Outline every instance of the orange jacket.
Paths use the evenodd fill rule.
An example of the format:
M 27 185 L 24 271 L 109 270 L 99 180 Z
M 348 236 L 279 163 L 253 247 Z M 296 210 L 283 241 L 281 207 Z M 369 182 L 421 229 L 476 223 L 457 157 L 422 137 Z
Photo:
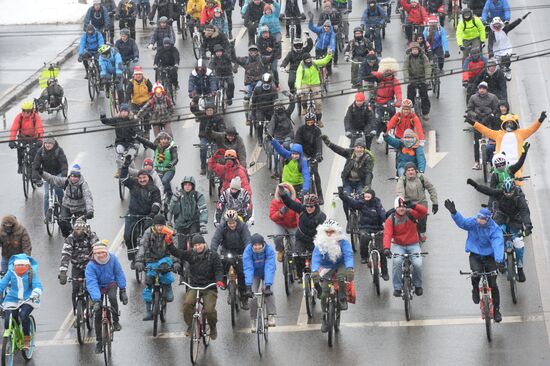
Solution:
M 22 112 L 15 117 L 10 130 L 10 141 L 15 141 L 18 136 L 24 138 L 43 139 L 44 131 L 42 121 L 38 113 L 32 112 L 29 116 L 25 116 Z

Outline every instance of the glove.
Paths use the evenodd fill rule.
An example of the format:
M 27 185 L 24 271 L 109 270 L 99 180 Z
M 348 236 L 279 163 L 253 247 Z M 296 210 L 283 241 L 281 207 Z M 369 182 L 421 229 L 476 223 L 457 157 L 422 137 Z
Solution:
M 465 47 L 464 46 L 460 46 L 460 51 L 464 51 L 465 49 Z
M 30 296 L 30 299 L 33 301 L 38 301 L 40 297 L 40 293 L 34 290 L 33 290 Z
M 316 156 L 317 163 L 321 163 L 323 160 L 323 156 L 321 155 L 317 155 L 319 156 Z
M 338 194 L 340 197 L 344 195 L 344 191 L 342 186 L 339 186 L 338 188 L 337 186 Z
M 83 59 L 82 55 L 79 55 L 78 58 L 77 62 L 78 61 L 80 64 L 83 60 Z
M 326 145 L 330 144 L 330 142 L 331 142 L 329 137 L 326 135 L 322 135 L 321 138 Z
M 352 268 L 347 268 L 346 271 L 346 281 L 348 282 L 352 282 L 354 279 L 354 269 Z
M 246 289 L 245 296 L 249 298 L 250 298 L 254 297 L 251 287 L 252 286 L 247 286 Z
M 211 224 L 214 224 L 214 227 L 217 228 L 218 228 L 218 226 L 220 223 L 216 221 L 215 221 Z
M 153 44 L 150 44 L 146 47 L 151 50 L 153 49 Z
M 279 196 L 283 196 L 287 195 L 286 187 L 283 185 L 279 185 L 278 188 Z
M 95 301 L 93 305 L 93 312 L 96 313 L 100 311 L 101 305 L 100 301 Z
M 135 269 L 139 272 L 143 272 L 145 268 L 145 267 L 144 263 L 140 261 L 136 261 L 135 264 Z
M 383 255 L 387 258 L 388 258 L 388 259 L 392 257 L 392 254 L 390 249 L 385 248 L 383 251 Z
M 417 205 L 411 202 L 413 201 L 408 200 L 404 202 L 406 208 L 414 209 L 416 206 Z
M 474 126 L 475 122 L 473 118 L 468 115 L 465 115 L 464 118 L 464 122 L 470 124 L 472 126 Z
M 313 21 L 314 17 L 313 13 L 310 11 L 308 11 L 308 17 L 310 21 Z
M 216 284 L 216 286 L 222 289 L 225 289 L 225 283 L 222 281 L 217 281 Z
M 345 134 L 345 135 L 347 138 L 351 138 L 352 134 L 350 131 L 346 131 Z
M 207 234 L 207 229 L 205 225 L 201 225 L 200 228 L 200 234 L 203 234 L 201 235 Z
M 526 141 L 523 145 L 523 149 L 526 154 L 530 148 L 530 143 Z
M 67 272 L 65 271 L 61 271 L 58 276 L 59 282 L 61 285 L 65 285 L 67 282 Z
M 538 120 L 541 123 L 545 120 L 547 116 L 546 111 L 542 111 Z
M 449 199 L 445 200 L 444 204 L 448 211 L 452 214 L 456 214 L 457 210 L 456 210 L 454 202 Z
M 447 50 L 444 55 L 444 58 L 449 58 L 450 56 L 450 54 Z
M 282 21 L 285 19 L 285 15 L 284 14 L 280 14 L 279 16 L 279 20 Z
M 128 304 L 128 297 L 126 291 L 126 289 L 120 289 L 119 292 L 119 297 L 124 306 Z
M 306 19 L 306 15 L 304 13 L 300 14 L 300 16 L 301 20 L 305 20 Z
M 263 292 L 266 297 L 273 295 L 273 293 L 271 289 L 271 286 L 265 286 L 265 288 Z
M 307 39 L 311 38 L 310 37 L 309 31 L 305 30 L 307 31 L 304 31 L 304 35 L 305 34 Z
M 371 136 L 376 136 L 377 135 L 377 131 L 375 130 L 371 130 L 370 133 Z
M 312 272 L 311 276 L 312 280 L 314 283 L 315 284 L 319 284 L 320 280 L 320 275 L 318 271 L 314 271 L 316 272 Z
M 181 263 L 180 262 L 177 262 L 173 263 L 173 272 L 178 273 L 181 271 L 182 267 Z
M 283 216 L 287 213 L 289 209 L 287 208 L 289 207 L 283 206 L 279 211 L 280 215 Z
M 473 186 L 471 187 L 477 188 L 478 185 L 479 184 L 472 179 L 470 178 L 467 179 L 467 184 Z
M 433 204 L 432 207 L 432 214 L 434 214 L 435 215 L 438 211 L 438 204 Z
M 14 149 L 16 148 L 16 144 L 15 141 L 10 141 L 9 143 L 9 147 L 10 149 Z
M 86 214 L 86 219 L 91 220 L 89 219 L 93 219 L 94 215 L 94 212 L 92 211 L 88 212 Z
M 533 227 L 530 223 L 529 225 L 526 225 L 525 228 L 524 233 L 524 237 L 526 237 L 530 235 L 531 235 Z

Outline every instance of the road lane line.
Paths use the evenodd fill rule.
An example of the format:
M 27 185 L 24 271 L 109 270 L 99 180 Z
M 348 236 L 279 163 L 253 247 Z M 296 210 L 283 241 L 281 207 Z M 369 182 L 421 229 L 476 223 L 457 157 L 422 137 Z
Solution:
M 428 137 L 428 155 L 427 153 L 428 167 L 433 168 L 447 155 L 447 152 L 437 152 L 437 136 L 435 130 L 430 130 Z

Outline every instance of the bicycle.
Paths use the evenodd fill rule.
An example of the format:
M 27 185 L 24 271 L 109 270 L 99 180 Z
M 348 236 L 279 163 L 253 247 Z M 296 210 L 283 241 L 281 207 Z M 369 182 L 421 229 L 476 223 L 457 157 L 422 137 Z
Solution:
M 455 29 L 457 28 L 460 17 L 460 13 L 462 8 L 462 0 L 452 0 L 450 18 Z
M 214 196 L 216 200 L 218 199 L 221 186 L 221 182 L 220 178 L 211 171 L 208 167 L 206 170 L 206 176 L 208 183 L 209 196 L 212 197 Z M 216 150 L 218 146 L 213 142 L 209 141 L 206 145 L 206 160 L 210 159 Z M 202 145 L 198 144 L 193 144 L 193 146 L 200 149 Z
M 305 253 L 298 256 L 304 259 L 304 267 L 302 277 L 302 284 L 306 306 L 306 311 L 309 319 L 313 318 L 313 308 L 316 303 L 317 291 L 311 277 L 311 252 L 307 251 Z
M 192 35 L 192 39 L 193 51 L 196 61 L 197 60 L 202 57 L 201 56 L 201 50 L 203 42 L 202 34 L 196 25 L 195 27 L 194 25 L 194 30 Z
M 138 5 L 138 17 L 143 20 L 142 21 L 142 26 L 144 30 L 147 29 L 148 25 L 148 20 L 147 18 L 149 13 L 150 5 L 149 1 L 147 0 L 141 0 L 141 1 Z
M 297 272 L 295 260 L 294 255 L 292 250 L 291 237 L 291 233 L 284 233 L 286 234 L 268 235 L 268 238 L 276 240 L 279 238 L 281 238 L 283 242 L 283 259 L 282 263 L 284 280 L 285 292 L 288 297 L 290 294 L 290 287 L 294 282 L 297 277 Z
M 411 319 L 411 301 L 413 297 L 413 293 L 414 291 L 412 283 L 412 264 L 411 257 L 423 257 L 429 254 L 428 252 L 418 252 L 420 253 L 406 254 L 399 254 L 395 253 L 391 256 L 395 258 L 398 257 L 404 258 L 402 276 L 402 281 L 403 285 L 402 292 L 402 298 L 404 302 L 405 314 L 407 322 Z
M 107 293 L 103 293 L 102 296 L 100 311 L 102 316 L 101 323 L 102 350 L 103 350 L 105 365 L 108 366 L 111 364 L 112 348 L 112 343 L 114 338 L 114 334 L 112 316 L 114 312 L 112 308 L 109 303 Z
M 441 84 L 440 75 L 440 71 L 437 56 L 434 56 L 431 61 L 431 73 L 432 73 L 430 82 L 433 95 L 435 95 L 438 100 L 440 96 Z
M 13 311 L 17 311 L 23 304 L 27 304 L 33 301 L 32 299 L 28 299 L 15 306 L 7 306 L 1 305 L 2 311 L 10 311 L 10 315 L 8 323 L 10 325 L 4 331 L 2 345 L 2 366 L 7 365 L 14 365 L 14 358 L 17 352 L 20 351 L 25 361 L 31 360 L 34 352 L 35 346 L 36 322 L 32 314 L 29 315 L 30 323 L 30 346 L 28 350 L 23 350 L 24 342 L 24 336 L 21 322 L 16 321 L 13 317 Z
M 111 149 L 114 151 L 115 159 L 121 161 L 123 164 L 130 148 L 135 148 L 136 152 L 135 155 L 136 157 L 139 152 L 139 147 L 140 145 L 136 143 L 132 146 L 125 148 L 125 150 L 123 154 L 119 154 L 116 150 L 116 145 L 112 144 L 108 146 L 106 146 L 106 149 Z M 120 175 L 117 179 L 118 183 L 118 189 L 119 197 L 121 201 L 124 201 L 125 197 L 126 186 L 123 183 L 126 178 L 121 178 Z M 132 160 L 131 166 L 133 167 L 134 166 L 134 162 Z
M 392 109 L 394 104 L 393 102 L 388 102 L 388 103 L 381 105 L 378 106 L 382 108 L 382 110 L 383 110 L 381 118 L 381 122 L 384 130 L 385 132 L 388 123 L 392 116 L 390 114 L 390 109 Z M 389 154 L 390 146 L 386 141 L 385 143 L 385 154 L 387 155 Z
M 352 247 L 353 252 L 355 253 L 358 246 L 360 246 L 360 233 L 358 224 L 359 220 L 359 211 L 355 209 L 349 208 L 349 216 L 348 223 L 350 234 L 350 239 Z M 355 200 L 361 199 L 361 195 L 355 191 L 348 195 Z M 340 194 L 337 192 L 333 192 L 333 195 L 337 197 Z
M 133 225 L 131 233 L 131 237 L 132 249 L 127 249 L 128 254 L 132 254 L 136 255 L 139 249 L 139 244 L 142 236 L 146 228 L 146 220 L 150 217 L 146 215 L 140 215 L 128 214 L 123 216 L 119 216 L 119 218 L 127 218 L 134 217 L 139 219 Z M 142 271 L 138 271 L 138 269 L 135 269 L 135 277 L 138 284 L 142 283 L 144 275 Z
M 124 61 L 122 62 L 122 66 L 121 89 L 123 93 L 124 99 L 124 100 L 128 99 L 126 97 L 128 92 L 127 89 L 129 82 L 132 78 L 131 76 L 133 71 L 134 70 L 130 69 L 131 60 L 127 60 L 129 61 Z
M 109 106 L 111 117 L 116 117 L 119 111 L 119 97 L 116 82 L 113 76 L 113 79 L 109 80 L 105 83 L 105 93 L 108 99 Z
M 377 244 L 377 240 L 383 236 L 383 230 L 378 232 L 372 232 L 367 234 L 366 240 L 368 240 L 367 252 L 368 254 L 368 264 L 377 295 L 380 296 L 380 287 L 381 265 L 381 255 L 380 250 Z
M 341 315 L 340 303 L 338 299 L 339 291 L 339 284 L 334 274 L 334 276 L 329 280 L 328 287 L 329 291 L 329 295 L 327 299 L 327 312 L 326 317 L 328 339 L 328 346 L 331 347 L 333 346 L 333 340 L 335 333 L 339 332 L 340 325 Z
M 412 82 L 411 81 L 410 86 L 414 88 L 415 94 L 415 96 L 413 102 L 414 113 L 418 116 L 422 116 L 422 100 L 420 96 L 420 86 L 421 84 L 416 82 Z
M 172 266 L 160 266 L 157 268 L 152 268 L 151 264 L 147 264 L 146 271 L 154 270 L 155 274 L 152 292 L 152 304 L 153 326 L 153 336 L 156 337 L 158 333 L 158 322 L 159 318 L 162 323 L 166 322 L 167 297 L 164 288 L 160 282 L 160 274 L 168 273 L 172 270 Z
M 218 77 L 218 88 L 216 92 L 215 99 L 216 112 L 220 113 L 225 114 L 227 108 L 226 91 L 226 87 L 227 83 L 226 78 L 222 77 Z
M 348 40 L 348 36 L 346 31 L 349 27 L 349 23 L 345 24 L 347 22 L 342 19 L 342 21 L 340 25 L 334 25 L 334 31 L 336 34 L 336 41 L 337 49 L 339 52 L 343 52 L 346 44 Z M 347 9 L 342 11 L 337 11 L 340 13 L 342 17 L 350 12 Z
M 258 288 L 258 292 L 253 293 L 254 296 L 257 302 L 256 327 L 256 333 L 258 345 L 258 351 L 261 358 L 263 354 L 268 341 L 268 333 L 269 329 L 268 322 L 268 315 L 266 311 L 265 297 L 264 290 L 264 283 L 261 279 Z
M 23 154 L 22 163 L 23 167 L 21 177 L 22 175 L 23 191 L 26 200 L 28 199 L 31 187 L 33 191 L 37 188 L 32 178 L 32 166 L 33 158 L 30 153 L 33 147 L 36 142 L 30 141 L 20 140 L 20 139 L 16 141 L 16 150 L 23 150 Z
M 176 105 L 177 96 L 177 92 L 175 87 L 172 82 L 170 75 L 170 73 L 173 69 L 177 71 L 177 67 L 173 66 L 160 66 L 154 69 L 158 72 L 158 79 L 161 84 L 164 85 L 167 94 L 170 98 L 173 105 Z
M 49 192 L 48 209 L 47 209 L 44 222 L 47 230 L 48 236 L 52 237 L 53 236 L 55 224 L 59 222 L 59 216 L 61 204 L 53 186 L 54 185 L 49 185 Z
M 92 55 L 91 57 L 88 57 L 88 63 L 87 78 L 88 84 L 87 82 L 89 96 L 91 101 L 94 101 L 96 95 L 99 95 L 100 89 L 100 81 L 98 65 L 98 61 L 96 57 Z
M 249 126 L 249 135 L 252 136 L 255 134 L 257 139 L 258 145 L 262 146 L 263 142 L 264 128 L 269 122 L 269 119 L 266 118 L 266 111 L 257 107 L 256 106 L 252 114 L 253 118 Z
M 86 286 L 85 278 L 75 278 L 69 277 L 68 282 L 78 281 L 79 285 L 79 290 L 76 296 L 76 305 L 74 311 L 76 316 L 75 323 L 77 331 L 77 339 L 80 345 L 85 343 L 86 328 L 90 332 L 94 327 L 93 308 L 93 302 L 89 296 Z
M 188 17 L 186 8 L 187 2 L 183 3 L 179 3 L 178 5 L 180 6 L 179 13 L 180 20 L 179 25 L 180 23 L 180 29 L 182 37 L 183 42 L 187 39 L 188 25 L 189 27 L 188 21 Z
M 50 114 L 61 111 L 65 120 L 67 119 L 68 111 L 68 102 L 66 96 L 63 96 L 60 102 L 55 106 L 51 106 L 50 98 L 44 100 L 40 98 L 34 98 L 33 102 L 35 107 L 35 111 L 41 113 L 46 112 Z M 56 62 L 56 64 L 50 64 L 47 70 L 46 76 L 48 77 L 48 80 L 52 79 L 54 80 L 54 84 L 58 84 L 57 76 L 59 72 L 59 66 Z M 46 70 L 44 70 L 42 76 L 41 74 L 40 80 L 43 77 Z M 42 79 L 40 82 L 42 86 Z M 46 63 L 43 65 L 46 66 Z
M 491 319 L 493 319 L 494 311 L 492 296 L 492 290 L 489 285 L 488 278 L 490 276 L 497 276 L 498 271 L 494 271 L 486 272 L 469 272 L 459 271 L 460 275 L 468 275 L 469 278 L 474 277 L 482 277 L 479 285 L 480 301 L 481 316 L 485 323 L 486 333 L 487 338 L 490 343 L 492 339 Z
M 242 255 L 233 255 L 232 253 L 228 253 L 220 257 L 221 261 L 225 260 L 229 263 L 229 267 L 227 273 L 228 302 L 230 306 L 231 312 L 231 323 L 233 327 L 235 326 L 237 313 L 239 313 L 239 302 L 241 298 L 242 294 L 240 294 L 238 286 L 237 267 L 237 263 L 242 260 Z
M 216 283 L 212 283 L 204 287 L 194 287 L 187 283 L 182 281 L 181 284 L 185 285 L 189 289 L 196 291 L 195 314 L 194 312 L 191 327 L 190 357 L 192 364 L 196 364 L 200 349 L 200 342 L 203 342 L 205 349 L 208 347 L 210 340 L 210 327 L 205 316 L 203 309 L 204 304 L 201 296 L 201 292 L 211 287 L 216 286 Z
M 288 25 L 288 31 L 290 40 L 290 44 L 292 45 L 296 37 L 297 29 L 297 24 L 300 24 L 303 20 L 299 17 L 285 17 L 285 19 Z

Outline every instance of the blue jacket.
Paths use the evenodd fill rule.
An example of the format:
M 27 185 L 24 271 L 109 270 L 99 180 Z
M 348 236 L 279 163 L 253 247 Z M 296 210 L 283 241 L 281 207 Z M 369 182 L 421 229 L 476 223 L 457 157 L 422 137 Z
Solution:
M 276 269 L 275 251 L 273 249 L 267 242 L 262 253 L 255 253 L 252 248 L 252 244 L 250 242 L 246 247 L 243 253 L 243 269 L 245 277 L 245 286 L 252 286 L 254 277 L 263 278 L 265 286 L 272 286 Z
M 87 52 L 93 55 L 97 55 L 99 47 L 104 44 L 104 39 L 101 33 L 97 29 L 93 35 L 89 36 L 86 31 L 83 34 L 80 41 L 79 55 L 83 55 L 86 51 Z
M 318 37 L 315 44 L 316 49 L 327 50 L 329 46 L 334 54 L 336 51 L 336 37 L 332 26 L 327 33 L 322 26 L 318 26 L 314 25 L 313 21 L 310 20 L 308 25 L 310 30 L 316 33 Z
M 486 256 L 493 255 L 496 262 L 502 263 L 504 260 L 504 241 L 502 231 L 493 219 L 489 219 L 488 223 L 484 227 L 478 224 L 475 217 L 465 218 L 458 212 L 452 215 L 452 217 L 458 227 L 468 232 L 465 248 L 465 252 Z
M 487 0 L 483 9 L 481 18 L 484 23 L 488 21 L 490 22 L 494 17 L 500 17 L 504 21 L 510 21 L 510 8 L 508 0 Z
M 449 51 L 448 44 L 444 27 L 440 27 L 439 30 L 434 33 L 434 35 L 433 40 L 430 40 L 430 45 L 432 50 L 434 50 L 438 49 L 443 46 L 443 52 L 447 52 Z M 423 32 L 424 38 L 428 40 L 428 28 L 426 27 Z
M 309 192 L 311 179 L 309 166 L 306 159 L 303 156 L 303 150 L 301 145 L 295 143 L 291 145 L 290 151 L 286 150 L 276 139 L 272 139 L 271 143 L 275 150 L 286 160 L 292 159 L 292 153 L 296 152 L 300 154 L 301 169 L 301 173 L 304 181 L 302 187 L 302 191 Z
M 98 19 L 93 16 L 93 13 L 95 13 L 95 10 L 93 6 L 90 7 L 87 12 L 84 21 L 84 25 L 83 29 L 85 31 L 88 24 L 91 24 L 98 29 L 108 29 L 110 26 L 110 18 L 108 10 L 104 5 L 102 5 L 100 11 L 102 13 L 102 17 Z
M 257 35 L 260 36 L 261 34 L 261 27 L 265 25 L 269 27 L 270 34 L 274 35 L 280 33 L 281 33 L 281 23 L 279 19 L 280 9 L 280 5 L 275 1 L 271 4 L 273 8 L 272 12 L 269 16 L 265 14 L 261 17 L 257 30 Z
M 99 57 L 100 75 L 101 78 L 104 78 L 108 76 L 112 76 L 116 74 L 116 76 L 122 76 L 122 60 L 120 54 L 112 47 L 110 51 L 110 58 L 105 58 L 102 56 Z
M 335 262 L 330 260 L 328 254 L 322 254 L 319 250 L 317 246 L 314 249 L 312 255 L 312 259 L 311 272 L 318 272 L 320 268 L 331 269 L 335 269 L 340 267 L 343 265 L 347 268 L 354 268 L 354 260 L 352 248 L 350 242 L 346 239 L 341 239 L 339 243 L 342 253 L 341 257 Z
M 402 141 L 390 135 L 386 135 L 384 138 L 387 143 L 391 146 L 398 150 L 398 168 L 404 168 L 405 164 L 409 162 L 414 162 L 420 172 L 424 173 L 426 168 L 426 161 L 423 147 L 421 146 L 414 148 L 415 152 L 414 156 L 409 154 L 403 153 L 402 150 L 405 146 Z
M 139 60 L 139 49 L 134 39 L 128 38 L 129 39 L 125 42 L 120 39 L 116 41 L 115 46 L 121 56 L 123 62 L 135 60 Z
M 118 259 L 113 253 L 109 253 L 110 258 L 108 262 L 103 265 L 98 263 L 93 259 L 87 264 L 85 272 L 86 284 L 89 295 L 93 301 L 101 301 L 101 294 L 100 289 L 106 289 L 115 285 L 120 289 L 126 289 L 126 280 L 124 272 Z
M 367 28 L 374 25 L 382 25 L 386 21 L 387 15 L 380 5 L 377 5 L 375 11 L 371 12 L 369 6 L 364 11 L 361 20 L 361 24 Z
M 14 255 L 10 258 L 8 271 L 0 282 L 0 293 L 3 293 L 8 287 L 8 292 L 4 299 L 3 304 L 8 305 L 16 305 L 19 303 L 28 299 L 33 291 L 41 295 L 43 288 L 38 276 L 38 264 L 35 259 L 22 253 Z M 16 275 L 13 269 L 13 262 L 17 259 L 27 259 L 30 261 L 33 274 L 32 277 L 31 286 L 29 286 L 29 271 L 22 278 Z M 40 303 L 38 301 L 34 303 L 30 303 L 31 306 L 35 307 Z

